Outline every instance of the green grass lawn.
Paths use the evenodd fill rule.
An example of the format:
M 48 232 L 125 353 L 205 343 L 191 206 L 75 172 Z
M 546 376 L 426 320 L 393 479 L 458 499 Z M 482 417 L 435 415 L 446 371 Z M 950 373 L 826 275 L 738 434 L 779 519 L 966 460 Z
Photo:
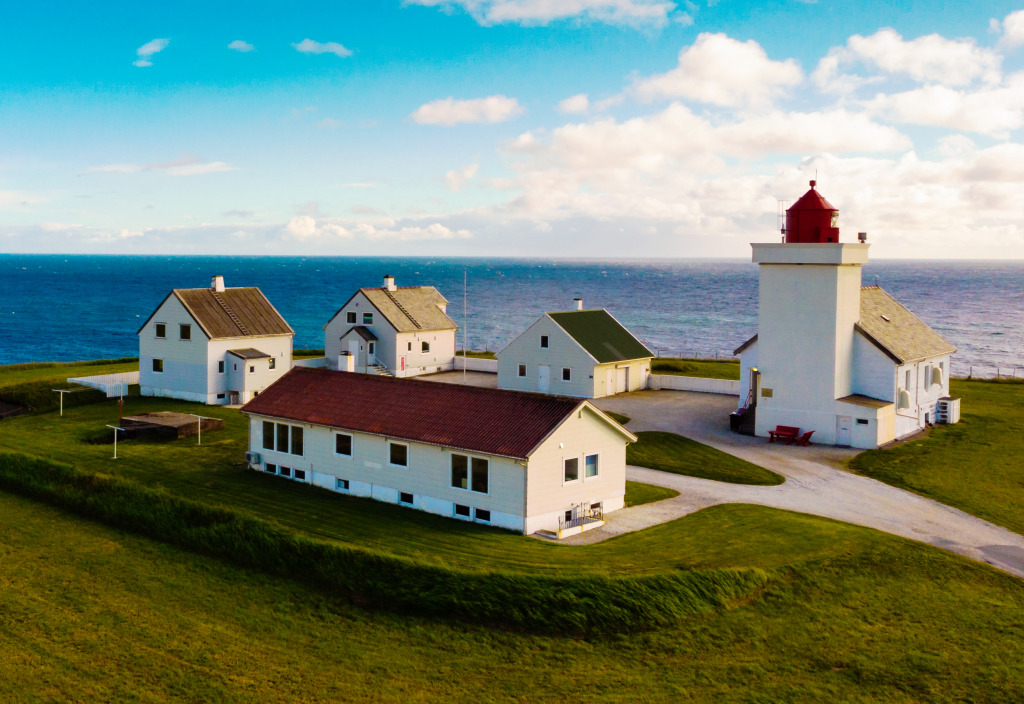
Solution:
M 642 431 L 635 433 L 639 441 L 627 447 L 627 464 L 701 478 L 738 484 L 765 485 L 777 485 L 785 481 L 781 475 L 701 443 L 673 433 L 658 431 Z
M 667 628 L 641 634 L 591 640 L 532 635 L 363 610 L 292 581 L 256 573 L 69 516 L 25 499 L 0 495 L 0 701 L 235 702 L 401 702 L 562 701 L 580 696 L 596 701 L 765 702 L 1010 702 L 1024 699 L 1024 587 L 1019 580 L 954 555 L 877 532 L 812 517 L 753 506 L 716 506 L 665 526 L 659 538 L 671 541 L 679 564 L 761 564 L 778 575 L 756 600 Z
M 638 482 L 626 481 L 625 503 L 626 507 L 638 506 L 649 503 L 655 502 L 674 497 L 679 495 L 678 491 L 664 487 L 657 486 Z
M 44 380 L 64 382 L 68 377 L 81 377 L 132 371 L 136 371 L 140 368 L 136 358 L 125 358 L 120 360 L 99 360 L 91 362 L 53 363 L 35 363 L 0 366 L 0 388 Z
M 460 349 L 456 354 L 456 356 L 465 356 L 470 358 L 489 359 L 496 359 L 496 353 L 488 350 L 469 350 L 464 352 Z
M 718 360 L 683 358 L 655 358 L 652 362 L 651 372 L 657 374 L 668 374 L 717 379 L 733 379 L 738 380 L 740 376 L 740 369 L 739 360 Z
M 916 492 L 1024 534 L 1024 383 L 954 379 L 951 383 L 951 394 L 961 397 L 961 423 L 935 426 L 926 437 L 889 449 L 874 450 L 860 454 L 851 461 L 850 467 L 860 473 L 890 484 Z

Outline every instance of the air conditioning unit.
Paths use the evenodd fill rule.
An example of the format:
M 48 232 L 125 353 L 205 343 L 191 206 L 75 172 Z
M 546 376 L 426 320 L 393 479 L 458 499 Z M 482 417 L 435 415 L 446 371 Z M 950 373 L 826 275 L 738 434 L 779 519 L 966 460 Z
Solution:
M 953 424 L 958 422 L 960 418 L 960 398 L 943 397 L 937 400 L 937 422 L 947 424 Z
M 245 453 L 245 462 L 251 466 L 259 466 L 261 463 L 261 457 L 259 452 L 249 452 Z

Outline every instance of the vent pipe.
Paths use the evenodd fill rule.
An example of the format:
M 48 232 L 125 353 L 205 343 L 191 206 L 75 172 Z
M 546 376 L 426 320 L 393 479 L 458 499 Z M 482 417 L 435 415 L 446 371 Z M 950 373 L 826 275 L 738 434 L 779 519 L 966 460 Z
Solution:
M 581 298 L 575 298 L 574 301 L 575 305 L 575 309 L 578 311 L 582 311 L 583 309 L 583 299 Z

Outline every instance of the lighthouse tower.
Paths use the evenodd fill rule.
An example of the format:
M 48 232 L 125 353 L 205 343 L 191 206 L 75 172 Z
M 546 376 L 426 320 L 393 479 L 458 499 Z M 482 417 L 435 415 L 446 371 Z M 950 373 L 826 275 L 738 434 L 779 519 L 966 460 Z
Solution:
M 868 244 L 839 242 L 838 210 L 816 191 L 813 179 L 808 190 L 787 212 L 783 243 L 752 243 L 753 262 L 759 264 L 759 320 L 755 359 L 744 362 L 743 378 L 749 389 L 749 405 L 756 406 L 755 435 L 764 436 L 779 425 L 799 427 L 802 432 L 814 430 L 814 441 L 833 445 L 844 432 L 837 425 L 837 399 L 853 394 L 854 328 L 860 317 L 862 265 L 868 261 Z

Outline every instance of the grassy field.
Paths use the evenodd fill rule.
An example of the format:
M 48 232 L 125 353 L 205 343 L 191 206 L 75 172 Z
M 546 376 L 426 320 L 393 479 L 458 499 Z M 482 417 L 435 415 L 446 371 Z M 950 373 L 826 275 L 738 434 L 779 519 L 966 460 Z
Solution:
M 465 356 L 470 358 L 489 359 L 496 359 L 496 353 L 488 350 L 470 350 L 465 352 Z M 460 357 L 464 355 L 464 351 L 460 350 L 455 354 Z
M 90 362 L 50 363 L 35 363 L 0 366 L 0 388 L 44 380 L 64 382 L 68 377 L 80 377 L 132 371 L 137 371 L 139 367 L 137 358 L 125 358 L 117 360 L 98 360 Z
M 679 496 L 679 492 L 668 488 L 638 482 L 626 481 L 625 506 L 627 507 L 637 506 Z
M 609 416 L 622 425 L 625 425 L 630 422 L 631 418 L 622 414 L 611 411 L 603 411 Z
M 1024 533 L 1024 393 L 1024 383 L 953 379 L 950 393 L 961 398 L 962 421 L 955 425 L 934 427 L 926 437 L 894 448 L 866 452 L 854 458 L 850 465 L 855 471 L 896 486 L 910 490 L 956 507 L 1020 533 Z
M 671 374 L 696 377 L 720 379 L 733 379 L 738 380 L 740 376 L 740 369 L 739 360 L 717 360 L 686 358 L 655 358 L 652 362 L 651 372 L 657 374 Z
M 650 468 L 673 473 L 738 484 L 763 485 L 777 485 L 785 481 L 781 475 L 706 445 L 676 434 L 662 431 L 640 431 L 635 433 L 639 441 L 627 447 L 627 464 Z
M 680 563 L 761 564 L 780 575 L 758 599 L 712 615 L 648 633 L 594 640 L 536 636 L 362 610 L 286 579 L 270 577 L 84 521 L 21 498 L 0 494 L 0 701 L 234 702 L 405 702 L 558 701 L 585 695 L 597 701 L 786 702 L 1007 702 L 1024 700 L 1024 588 L 1019 580 L 944 552 L 868 530 L 802 515 L 749 506 L 718 506 L 677 521 L 669 535 L 684 538 L 673 546 Z

